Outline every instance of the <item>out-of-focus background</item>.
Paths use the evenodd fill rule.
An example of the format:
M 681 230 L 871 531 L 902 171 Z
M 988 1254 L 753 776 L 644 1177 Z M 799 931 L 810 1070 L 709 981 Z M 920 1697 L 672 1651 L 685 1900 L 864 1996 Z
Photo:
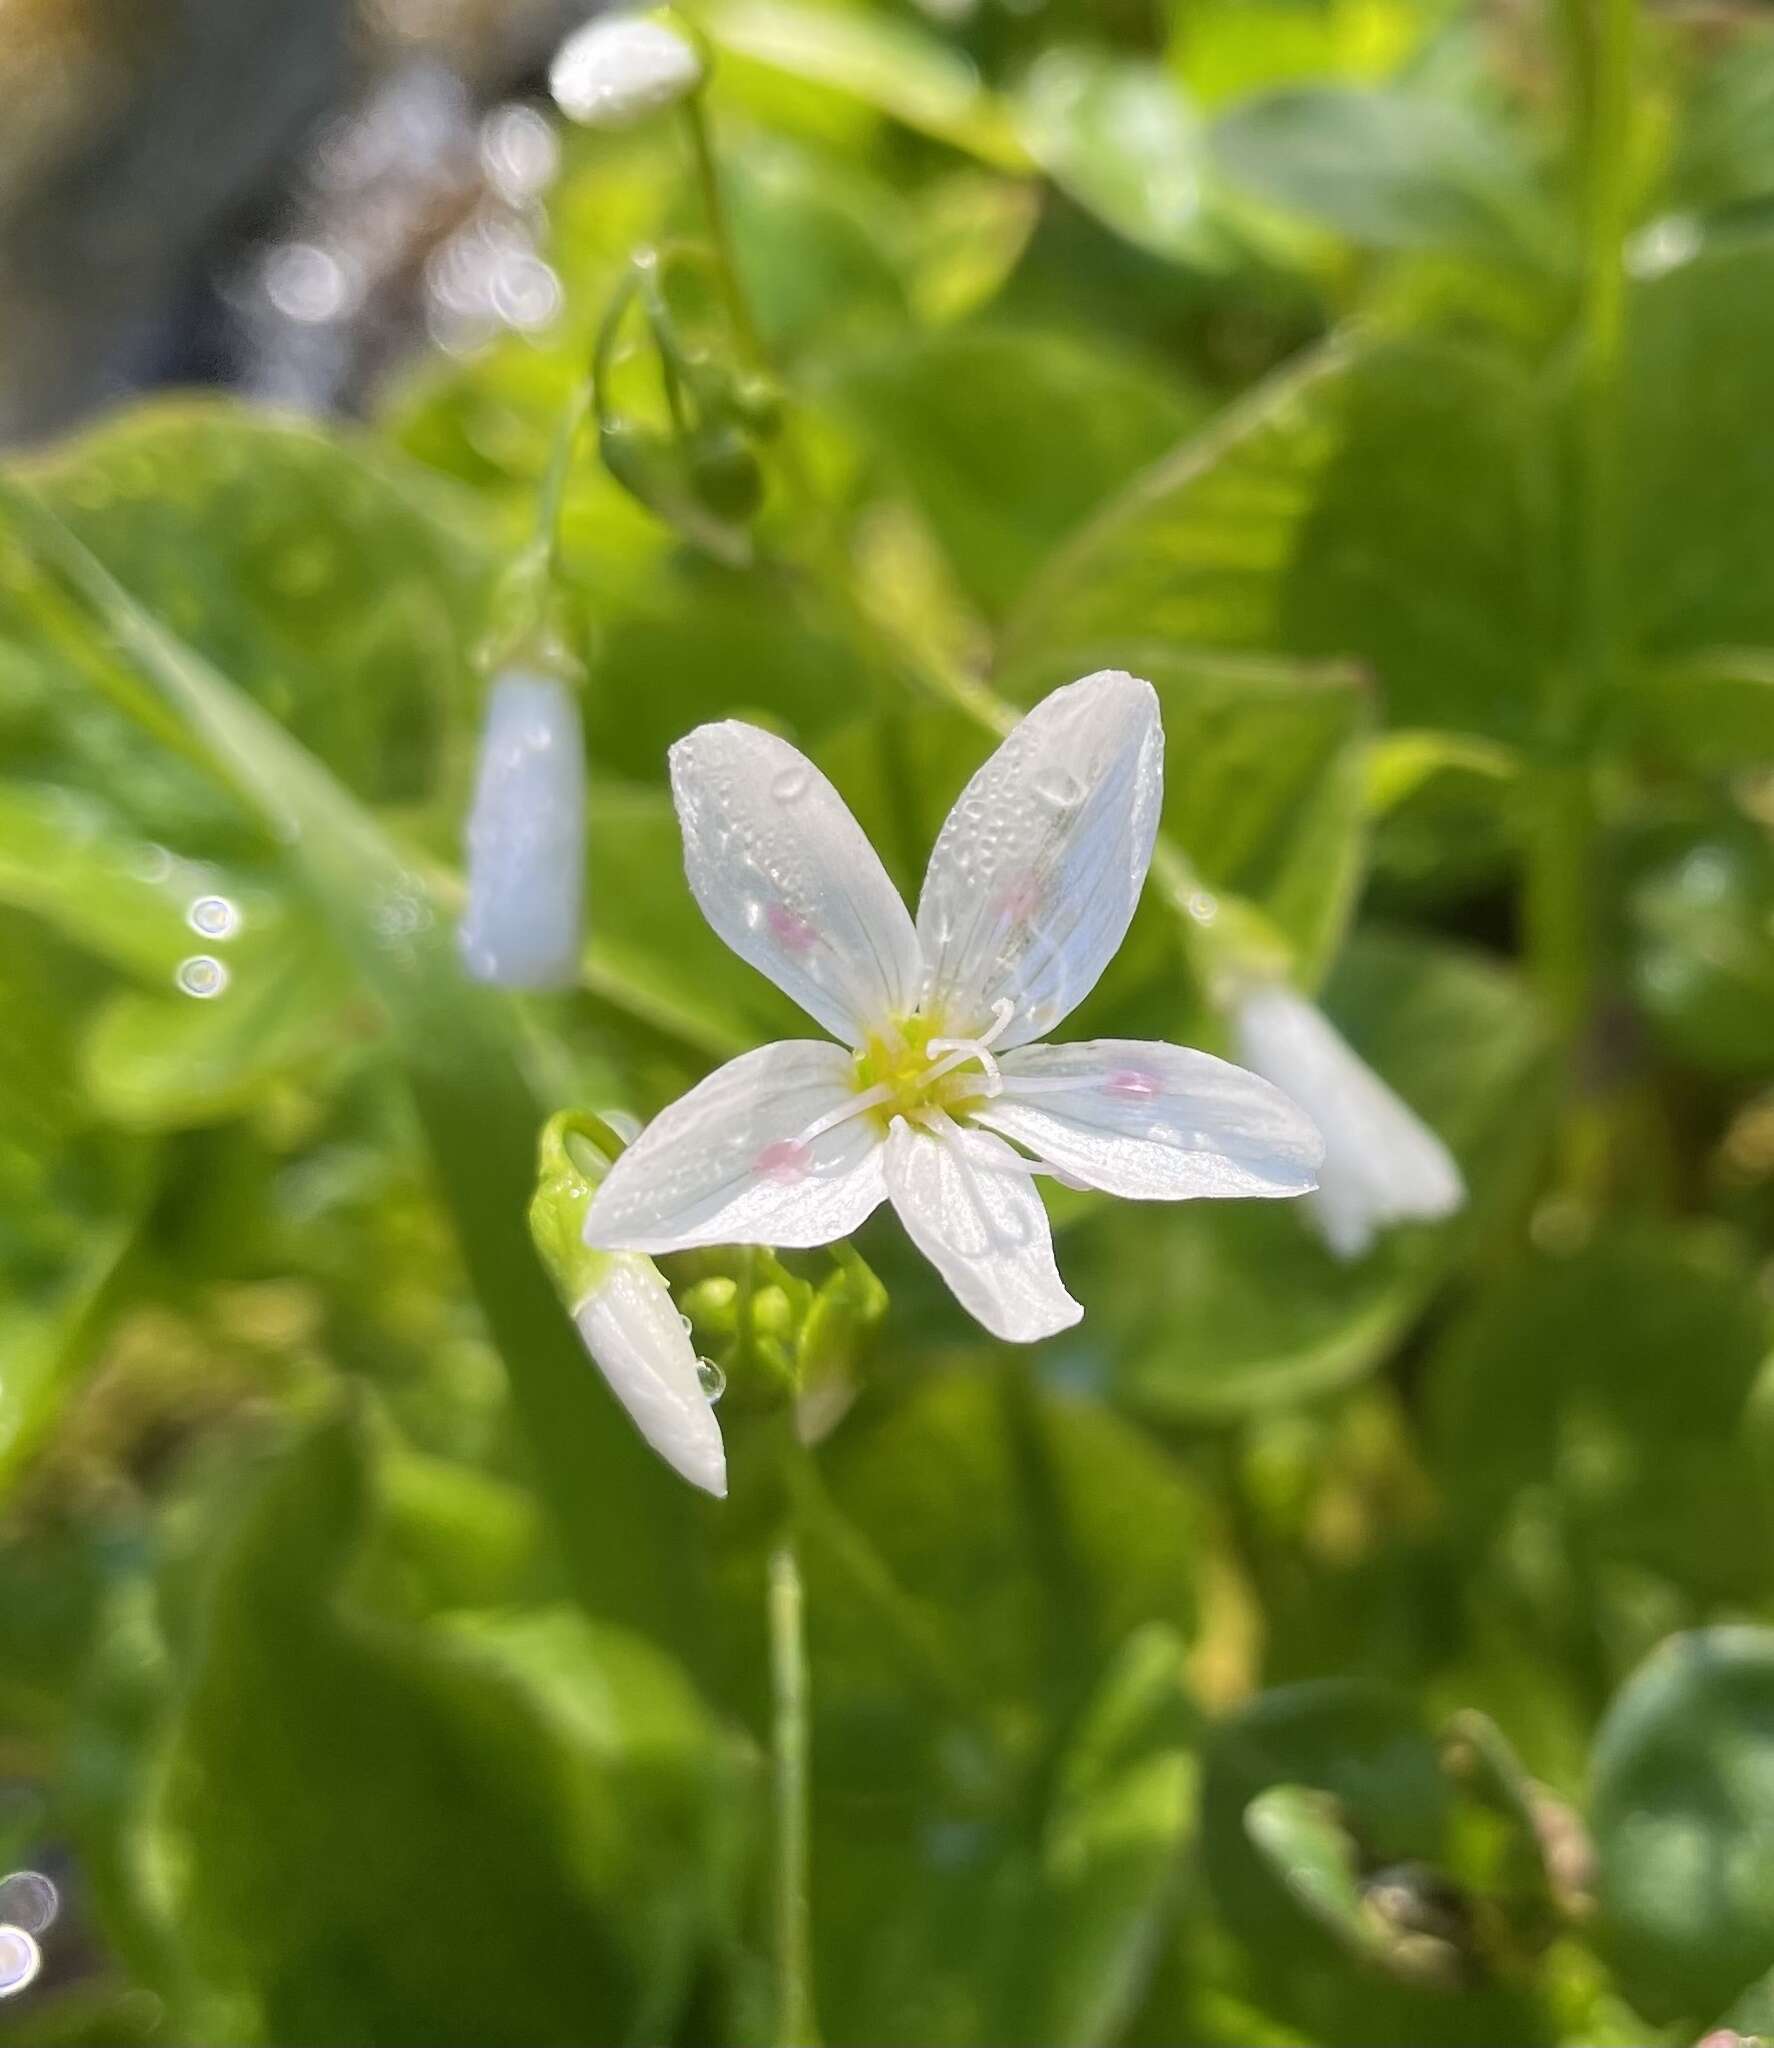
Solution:
M 0 0 L 0 2039 L 30 2044 L 219 2043 L 1681 2043 L 1774 2033 L 1774 19 L 1728 0 L 699 0 L 707 90 L 618 130 L 565 118 L 549 73 L 587 7 L 531 0 Z M 577 1346 L 523 1227 L 539 1126 L 564 1104 L 647 1117 L 725 1058 L 806 1026 L 705 929 L 683 883 L 664 749 L 703 718 L 745 716 L 791 736 L 834 778 L 906 890 L 1003 710 L 1106 665 L 1152 677 L 1167 724 L 1165 862 L 1115 966 L 1064 1032 L 1238 1048 L 1232 961 L 1295 984 L 1459 1159 L 1465 1206 L 1329 1246 L 1297 1203 L 1049 1201 L 1082 1325 L 1029 1350 L 992 1345 L 881 1217 L 847 1254 L 664 1261 L 698 1348 L 721 1373 L 732 1495 L 705 1501 L 650 1457 Z M 488 651 L 601 334 L 608 377 L 564 479 L 551 623 L 579 676 L 591 789 L 585 954 L 571 991 L 516 999 L 470 985 L 453 938 Z M 785 1526 L 799 1541 L 810 1668 L 810 1982 L 789 1998 L 764 1560 Z

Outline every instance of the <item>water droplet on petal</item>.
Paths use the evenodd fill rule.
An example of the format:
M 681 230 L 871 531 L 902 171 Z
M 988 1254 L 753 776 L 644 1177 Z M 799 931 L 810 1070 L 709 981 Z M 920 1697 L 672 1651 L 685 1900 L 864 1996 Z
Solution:
M 808 1145 L 796 1139 L 785 1139 L 768 1144 L 759 1151 L 753 1162 L 755 1171 L 764 1177 L 783 1184 L 791 1184 L 804 1178 L 811 1168 L 812 1152 Z
M 17 1994 L 27 1988 L 40 1972 L 42 1958 L 37 1943 L 30 1933 L 21 1928 L 10 1926 L 0 1926 L 0 1998 Z
M 53 1881 L 41 1873 L 27 1870 L 14 1873 L 0 1881 L 0 1924 L 34 1935 L 44 1932 L 56 1919 L 60 1903 L 59 1893 Z
M 817 940 L 817 929 L 797 913 L 780 903 L 773 902 L 766 907 L 765 920 L 773 937 L 789 952 L 799 954 L 807 952 Z
M 1130 1067 L 1113 1070 L 1102 1084 L 1102 1092 L 1111 1098 L 1130 1102 L 1149 1101 L 1163 1092 L 1160 1078 L 1148 1071 Z
M 240 914 L 236 905 L 228 898 L 218 895 L 206 895 L 193 900 L 187 911 L 187 923 L 203 937 L 220 940 L 232 936 L 239 928 Z
M 221 962 L 209 955 L 196 955 L 183 960 L 176 971 L 176 983 L 182 992 L 201 999 L 217 997 L 225 991 L 229 978 L 228 971 Z
M 704 1394 L 712 1406 L 719 1401 L 726 1388 L 726 1376 L 720 1367 L 705 1356 L 697 1359 L 697 1371 L 699 1383 Z
M 679 1312 L 679 1321 L 686 1335 L 692 1334 L 694 1327 L 692 1318 L 687 1314 Z
M 776 774 L 771 783 L 771 795 L 778 803 L 791 804 L 800 800 L 812 786 L 813 770 L 810 762 L 798 761 L 785 767 Z

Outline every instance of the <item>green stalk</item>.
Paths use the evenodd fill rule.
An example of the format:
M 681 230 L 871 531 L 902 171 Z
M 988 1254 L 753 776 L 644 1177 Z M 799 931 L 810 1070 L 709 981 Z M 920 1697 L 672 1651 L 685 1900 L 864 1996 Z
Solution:
M 802 1584 L 793 1533 L 785 1533 L 770 1556 L 767 1600 L 770 1672 L 772 1689 L 773 1945 L 775 2004 L 774 2048 L 817 2048 L 819 2033 L 815 2007 L 810 1918 L 809 1849 L 809 1712 Z
M 702 93 L 696 91 L 685 100 L 682 108 L 703 210 L 730 319 L 737 334 L 755 366 L 764 361 L 762 345 L 738 265 L 736 246 L 715 159 Z
M 1596 709 L 1620 684 L 1625 661 L 1623 503 L 1620 389 L 1626 330 L 1625 242 L 1632 202 L 1630 147 L 1638 0 L 1559 0 L 1573 118 L 1572 178 L 1584 264 L 1577 332 L 1572 492 L 1575 593 L 1569 658 L 1548 674 L 1543 705 L 1541 763 L 1533 794 L 1525 903 L 1529 950 L 1539 984 L 1562 1034 L 1575 1041 L 1591 1011 L 1596 976 L 1595 815 L 1589 744 Z

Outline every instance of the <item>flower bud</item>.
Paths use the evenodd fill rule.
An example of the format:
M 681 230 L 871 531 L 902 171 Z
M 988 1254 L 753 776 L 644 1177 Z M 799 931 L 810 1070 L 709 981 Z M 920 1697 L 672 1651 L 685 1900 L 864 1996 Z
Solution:
M 660 20 L 642 15 L 600 16 L 566 39 L 550 66 L 549 83 L 555 101 L 570 119 L 594 128 L 617 129 L 634 125 L 682 100 L 700 88 L 706 75 L 702 55 L 688 36 Z
M 724 1443 L 694 1348 L 665 1282 L 650 1260 L 640 1255 L 603 1253 L 584 1245 L 584 1214 L 609 1162 L 577 1128 L 573 1112 L 563 1112 L 545 1126 L 540 1147 L 538 1187 L 529 1211 L 530 1232 L 540 1258 L 606 1383 L 650 1446 L 685 1480 L 718 1498 L 727 1491 Z
M 515 669 L 496 676 L 489 695 L 475 794 L 467 828 L 468 901 L 458 936 L 467 970 L 478 980 L 513 988 L 557 988 L 576 979 L 581 943 L 586 834 L 585 764 L 580 714 L 572 688 L 557 678 Z

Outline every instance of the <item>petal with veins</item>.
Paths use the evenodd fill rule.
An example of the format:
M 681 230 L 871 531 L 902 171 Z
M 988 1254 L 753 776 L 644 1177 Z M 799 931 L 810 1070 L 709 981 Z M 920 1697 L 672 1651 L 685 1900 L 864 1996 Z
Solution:
M 858 1101 L 853 1058 L 841 1048 L 823 1041 L 785 1041 L 749 1052 L 721 1067 L 654 1119 L 615 1163 L 590 1203 L 585 1222 L 586 1242 L 598 1248 L 661 1252 L 719 1243 L 803 1248 L 824 1245 L 855 1230 L 884 1197 L 881 1133 L 869 1116 L 844 1114 Z M 841 1116 L 828 1129 L 808 1137 L 812 1126 Z
M 1251 1073 L 1208 1054 L 1160 1042 L 1098 1040 L 1026 1047 L 1002 1058 L 1003 1092 L 971 1112 L 973 1119 L 1022 1145 L 1066 1174 L 1104 1192 L 1140 1200 L 1177 1200 L 1197 1197 L 1294 1196 L 1311 1190 L 1324 1147 L 1312 1122 L 1280 1089 Z
M 930 999 L 953 1034 L 976 1034 L 985 1028 L 1000 997 L 1017 1006 L 1000 1043 L 1010 1048 L 1044 1035 L 1090 991 L 1125 936 L 1150 862 L 1162 794 L 1162 732 L 1156 695 L 1149 684 L 1121 672 L 1106 671 L 1052 692 L 1021 721 L 965 788 L 939 835 L 924 882 L 917 927 L 929 968 Z
M 690 887 L 708 922 L 723 940 L 836 1036 L 860 1047 L 872 1028 L 915 1007 L 922 980 L 922 958 L 909 914 L 862 830 L 828 780 L 790 744 L 751 725 L 730 721 L 701 726 L 671 748 L 671 774 Z
M 1351 1259 L 1368 1250 L 1379 1227 L 1398 1221 L 1441 1219 L 1461 1207 L 1465 1190 L 1460 1171 L 1444 1143 L 1361 1059 L 1316 1006 L 1286 987 L 1274 985 L 1250 989 L 1237 1004 L 1236 1022 L 1240 1057 L 1300 1100 L 1321 1129 L 1327 1149 L 1311 1211 L 1333 1253 Z
M 719 1498 L 727 1492 L 723 1438 L 714 1411 L 700 1384 L 697 1359 L 664 1280 L 645 1258 L 617 1257 L 596 1289 L 572 1312 L 583 1341 L 616 1396 L 647 1442 L 686 1480 Z
M 1008 1342 L 1030 1342 L 1077 1323 L 1083 1311 L 1067 1292 L 1055 1265 L 1050 1227 L 1041 1199 L 1011 1147 L 987 1133 L 953 1127 L 941 1136 L 896 1119 L 885 1148 L 886 1185 L 896 1210 L 913 1243 L 933 1262 L 962 1305 L 993 1334 Z

